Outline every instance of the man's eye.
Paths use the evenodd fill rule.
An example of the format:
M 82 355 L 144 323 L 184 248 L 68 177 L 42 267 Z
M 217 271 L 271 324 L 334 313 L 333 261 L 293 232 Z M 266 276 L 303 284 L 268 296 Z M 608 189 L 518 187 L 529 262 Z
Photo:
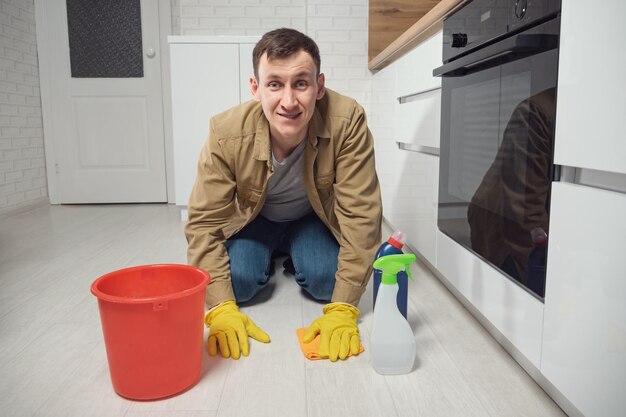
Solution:
M 278 89 L 280 86 L 281 85 L 277 82 L 271 82 L 267 84 L 270 89 Z
M 296 87 L 302 89 L 307 87 L 308 85 L 309 84 L 305 81 L 299 81 L 296 83 Z

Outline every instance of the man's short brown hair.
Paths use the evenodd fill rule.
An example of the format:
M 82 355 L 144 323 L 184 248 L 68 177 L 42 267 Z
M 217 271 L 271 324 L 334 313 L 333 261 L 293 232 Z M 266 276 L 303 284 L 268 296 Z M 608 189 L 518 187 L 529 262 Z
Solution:
M 308 53 L 312 58 L 317 68 L 317 75 L 319 76 L 321 63 L 319 51 L 317 44 L 310 38 L 304 34 L 296 30 L 287 28 L 281 28 L 265 33 L 255 46 L 253 52 L 253 61 L 254 75 L 258 80 L 258 71 L 260 60 L 263 54 L 267 52 L 267 59 L 270 60 L 276 58 L 286 58 L 302 50 Z

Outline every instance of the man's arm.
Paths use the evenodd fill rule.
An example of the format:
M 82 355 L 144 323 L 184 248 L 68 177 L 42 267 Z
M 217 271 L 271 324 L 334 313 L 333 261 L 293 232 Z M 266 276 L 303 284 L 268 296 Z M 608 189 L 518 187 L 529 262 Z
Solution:
M 335 165 L 335 194 L 336 198 L 335 211 L 341 231 L 341 238 L 335 289 L 332 298 L 332 302 L 343 302 L 357 306 L 372 272 L 372 265 L 376 250 L 381 240 L 382 205 L 378 180 L 375 168 L 374 148 L 372 135 L 367 127 L 366 119 L 363 109 L 355 102 L 355 112 L 345 131 L 345 138 L 342 142 Z
M 213 357 L 219 351 L 224 358 L 239 359 L 241 354 L 248 357 L 249 351 L 248 336 L 267 344 L 271 338 L 262 330 L 245 314 L 239 311 L 232 288 L 228 253 L 225 246 L 224 228 L 229 225 L 235 212 L 235 201 L 236 183 L 234 174 L 231 169 L 232 163 L 227 155 L 232 157 L 232 153 L 225 152 L 225 146 L 232 146 L 232 142 L 219 142 L 212 121 L 208 139 L 200 154 L 197 177 L 188 203 L 189 220 L 184 230 L 188 241 L 188 263 L 208 271 L 212 277 L 206 293 L 206 304 L 210 309 L 205 315 L 205 324 L 211 328 L 207 340 L 208 353 Z
M 223 149 L 224 143 L 219 142 L 211 124 L 209 136 L 201 152 L 199 159 L 197 176 L 188 203 L 189 220 L 185 227 L 185 232 L 188 243 L 188 263 L 208 271 L 212 277 L 207 292 L 206 305 L 211 308 L 227 300 L 235 300 L 232 288 L 230 275 L 229 260 L 225 245 L 224 227 L 229 224 L 235 211 L 235 193 L 236 187 L 235 178 Z
M 382 208 L 379 185 L 375 169 L 373 139 L 367 127 L 363 109 L 355 103 L 355 111 L 346 128 L 335 163 L 335 183 L 334 188 L 336 200 L 334 210 L 340 227 L 341 239 L 335 287 L 330 303 L 323 308 L 323 316 L 314 320 L 303 337 L 304 342 L 311 342 L 319 333 L 320 337 L 319 355 L 334 361 L 358 354 L 360 342 L 357 320 L 360 314 L 356 306 L 360 300 L 372 271 L 373 258 L 381 239 Z

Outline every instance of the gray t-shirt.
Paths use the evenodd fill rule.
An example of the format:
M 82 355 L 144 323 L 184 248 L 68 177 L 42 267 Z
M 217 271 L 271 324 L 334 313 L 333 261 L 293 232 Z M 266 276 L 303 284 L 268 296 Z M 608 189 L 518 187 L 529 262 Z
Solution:
M 263 207 L 260 214 L 271 221 L 280 222 L 296 220 L 311 212 L 312 208 L 306 193 L 306 187 L 304 183 L 304 153 L 306 142 L 306 138 L 296 147 L 292 153 L 281 162 L 277 161 L 272 153 L 272 159 L 274 168 L 274 172 L 269 179 L 268 190 L 267 196 Z

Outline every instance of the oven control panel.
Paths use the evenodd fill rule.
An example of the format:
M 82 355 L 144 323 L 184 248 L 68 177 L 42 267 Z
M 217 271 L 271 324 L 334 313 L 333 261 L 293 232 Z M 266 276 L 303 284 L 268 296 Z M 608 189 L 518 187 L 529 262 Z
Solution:
M 446 63 L 479 47 L 493 42 L 509 33 L 540 23 L 558 13 L 561 6 L 561 0 L 473 0 L 445 19 L 443 34 L 443 62 Z

